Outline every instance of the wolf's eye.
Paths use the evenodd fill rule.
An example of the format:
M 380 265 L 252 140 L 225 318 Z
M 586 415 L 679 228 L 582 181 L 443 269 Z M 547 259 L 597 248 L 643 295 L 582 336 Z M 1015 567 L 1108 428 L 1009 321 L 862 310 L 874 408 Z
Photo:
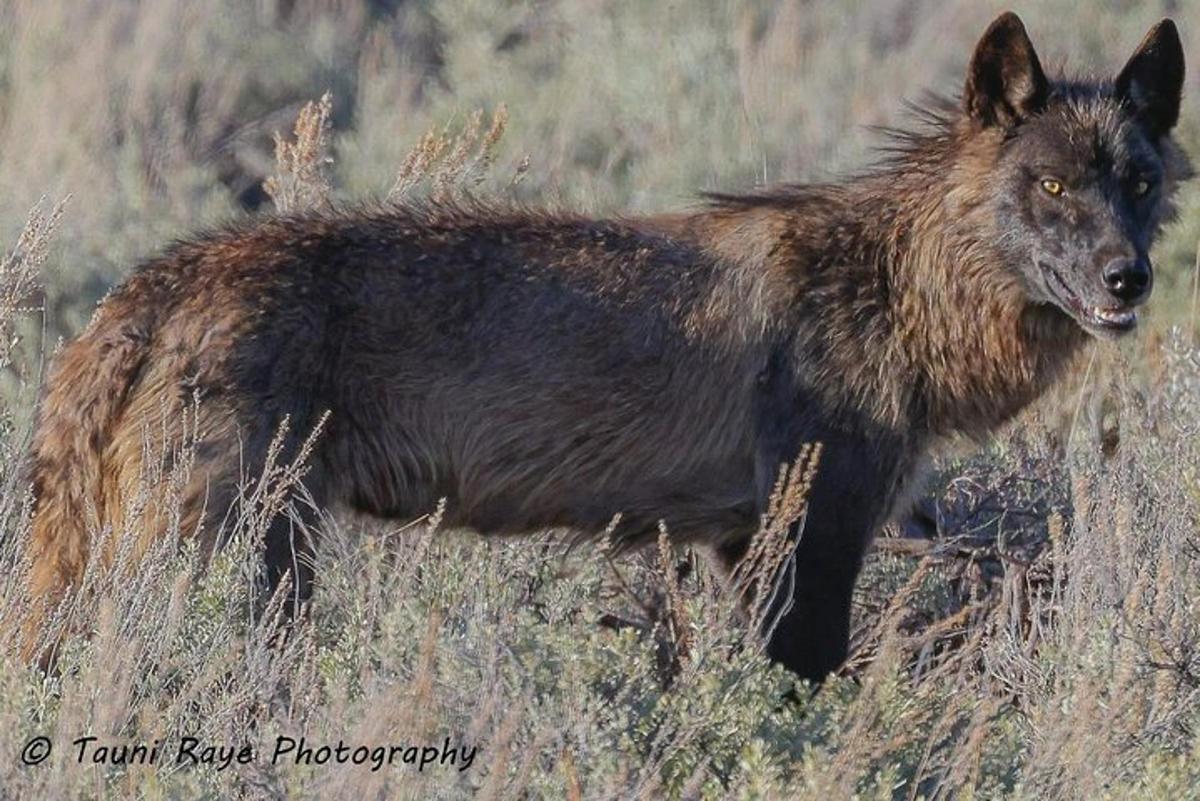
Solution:
M 1043 179 L 1041 182 L 1041 186 L 1044 191 L 1053 196 L 1060 196 L 1063 192 L 1064 187 L 1060 181 L 1053 179 Z
M 1143 197 L 1150 191 L 1150 184 L 1147 180 L 1141 179 L 1134 184 L 1133 191 L 1136 197 Z

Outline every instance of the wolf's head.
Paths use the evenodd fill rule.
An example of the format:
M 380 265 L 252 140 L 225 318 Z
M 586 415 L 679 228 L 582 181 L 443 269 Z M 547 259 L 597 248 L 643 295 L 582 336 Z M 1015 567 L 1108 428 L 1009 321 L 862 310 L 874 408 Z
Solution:
M 1148 251 L 1162 222 L 1173 213 L 1170 199 L 1176 183 L 1191 174 L 1186 158 L 1168 137 L 1178 118 L 1184 74 L 1184 56 L 1175 23 L 1165 19 L 1151 30 L 1113 81 L 1081 82 L 1047 80 L 1020 18 L 1008 12 L 993 22 L 981 39 L 971 59 L 963 100 L 967 126 L 974 135 L 1001 139 L 996 163 L 989 166 L 982 208 L 996 226 L 999 251 L 1017 271 L 1032 303 L 1053 305 L 1095 336 L 1115 336 L 1135 328 L 1138 306 L 1149 297 L 1154 277 Z

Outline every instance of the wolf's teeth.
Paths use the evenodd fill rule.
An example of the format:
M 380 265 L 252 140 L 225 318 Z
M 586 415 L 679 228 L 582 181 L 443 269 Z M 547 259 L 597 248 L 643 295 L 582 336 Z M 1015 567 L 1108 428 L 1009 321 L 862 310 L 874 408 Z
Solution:
M 1136 318 L 1136 312 L 1130 310 L 1118 311 L 1096 307 L 1092 310 L 1095 318 L 1107 323 L 1121 325 L 1127 325 L 1133 322 Z

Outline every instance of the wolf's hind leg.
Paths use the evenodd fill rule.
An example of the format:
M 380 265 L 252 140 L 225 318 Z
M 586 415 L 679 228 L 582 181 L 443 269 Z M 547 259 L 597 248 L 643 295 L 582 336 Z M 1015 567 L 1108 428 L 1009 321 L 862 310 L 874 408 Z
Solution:
M 245 443 L 243 463 L 248 475 L 240 483 L 241 526 L 249 525 L 254 536 L 262 538 L 262 568 L 259 585 L 259 611 L 265 610 L 277 593 L 281 593 L 282 611 L 288 619 L 297 616 L 311 597 L 314 580 L 314 563 L 321 512 L 327 502 L 328 470 L 317 443 L 322 435 L 314 426 L 300 427 L 290 425 L 285 429 L 279 427 L 253 432 Z
M 311 595 L 313 544 L 322 496 L 319 466 L 304 461 L 308 431 L 297 431 L 294 427 L 238 425 L 231 411 L 215 403 L 201 406 L 193 422 L 194 439 L 175 444 L 163 461 L 179 469 L 178 475 L 169 470 L 150 471 L 155 484 L 132 535 L 138 537 L 137 554 L 139 558 L 164 537 L 181 541 L 195 539 L 205 564 L 234 538 L 248 538 L 261 559 L 255 606 L 261 611 L 286 578 L 289 584 L 283 610 L 290 618 Z

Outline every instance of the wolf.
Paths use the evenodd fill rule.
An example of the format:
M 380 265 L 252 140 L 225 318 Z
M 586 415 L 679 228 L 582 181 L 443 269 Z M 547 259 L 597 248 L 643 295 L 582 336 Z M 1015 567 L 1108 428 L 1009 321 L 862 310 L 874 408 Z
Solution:
M 174 522 L 211 552 L 226 536 L 221 517 L 269 457 L 300 453 L 305 434 L 322 422 L 303 487 L 318 508 L 346 508 L 393 520 L 419 517 L 445 498 L 447 523 L 501 536 L 557 527 L 597 536 L 620 514 L 613 537 L 631 547 L 655 537 L 662 523 L 677 540 L 703 543 L 728 570 L 745 555 L 781 469 L 809 442 L 823 446 L 803 528 L 794 530 L 793 579 L 778 600 L 768 653 L 803 678 L 820 682 L 847 656 L 853 588 L 871 538 L 912 496 L 930 454 L 950 437 L 984 438 L 1045 392 L 1091 340 L 1117 338 L 1133 330 L 1154 282 L 1149 252 L 1190 164 L 1170 136 L 1179 116 L 1185 61 L 1176 25 L 1167 19 L 1152 28 L 1114 80 L 1047 78 L 1021 21 L 1009 12 L 991 23 L 971 55 L 960 102 L 931 102 L 920 129 L 898 135 L 883 162 L 847 181 L 714 195 L 688 212 L 604 220 L 470 202 L 373 206 L 255 219 L 178 243 L 142 265 L 101 304 L 86 331 L 56 355 L 40 405 L 30 461 L 35 508 L 29 547 L 31 591 L 51 601 L 76 587 L 103 531 L 151 544 Z M 297 537 L 293 517 L 280 516 L 266 535 L 264 573 L 303 601 L 312 589 L 311 538 Z M 195 400 L 193 463 L 173 508 L 159 495 L 132 502 L 149 471 L 148 456 L 182 435 L 180 419 Z

